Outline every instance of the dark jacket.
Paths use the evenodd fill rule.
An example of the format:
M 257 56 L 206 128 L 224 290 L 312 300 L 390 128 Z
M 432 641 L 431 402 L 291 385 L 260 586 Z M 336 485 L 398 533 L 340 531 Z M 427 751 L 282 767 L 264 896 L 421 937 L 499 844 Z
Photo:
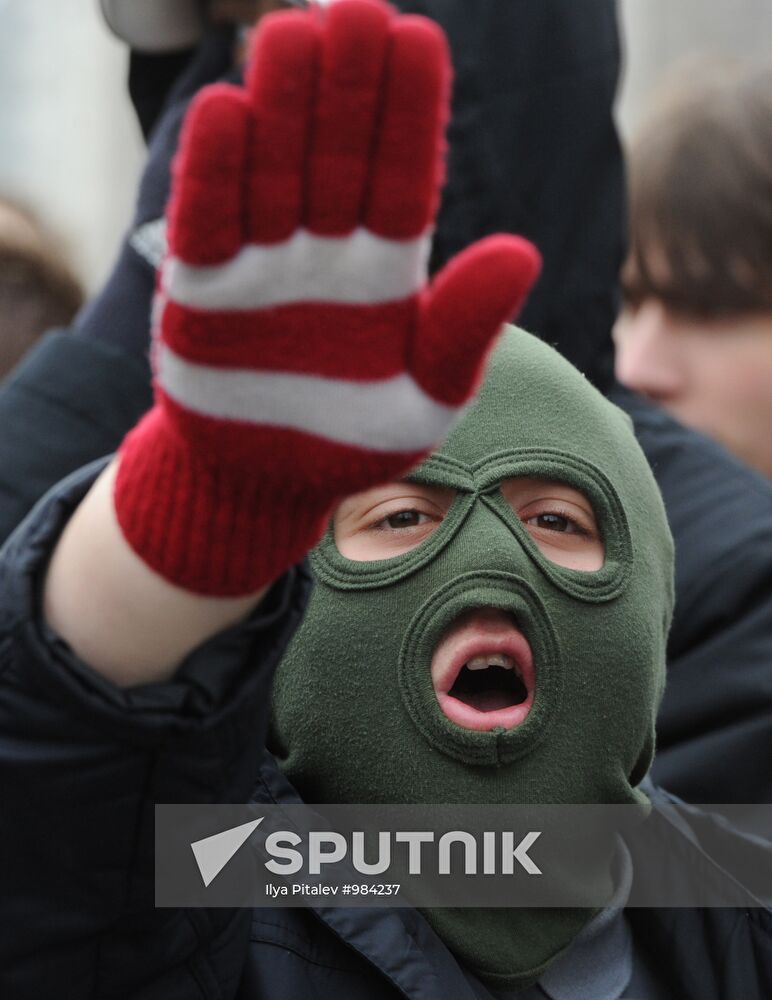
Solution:
M 305 998 L 473 1000 L 469 980 L 418 912 L 409 909 L 183 910 L 153 908 L 153 807 L 156 802 L 289 801 L 297 797 L 264 749 L 272 673 L 302 613 L 310 582 L 302 567 L 277 582 L 261 608 L 247 623 L 222 633 L 188 657 L 171 682 L 122 691 L 91 671 L 47 628 L 40 611 L 41 582 L 53 544 L 96 473 L 94 466 L 70 478 L 41 503 L 0 552 L 0 753 L 2 892 L 0 901 L 0 995 L 6 1000 L 119 998 L 275 1000 Z M 772 914 L 763 908 L 743 910 L 666 911 L 647 908 L 629 913 L 636 945 L 664 985 L 655 996 L 686 1000 L 764 1000 L 772 991 Z M 678 806 L 660 793 L 651 793 L 664 818 Z M 690 852 L 692 833 L 686 828 L 681 849 Z

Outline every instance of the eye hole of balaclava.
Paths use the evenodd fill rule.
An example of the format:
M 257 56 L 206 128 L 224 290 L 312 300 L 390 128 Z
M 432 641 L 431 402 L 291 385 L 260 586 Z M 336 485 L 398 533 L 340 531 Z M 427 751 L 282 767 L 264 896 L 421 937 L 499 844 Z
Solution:
M 369 562 L 394 558 L 414 550 L 426 542 L 446 520 L 448 513 L 459 497 L 456 490 L 434 484 L 399 481 L 379 486 L 345 499 L 337 510 L 334 519 L 334 540 L 339 553 L 352 561 Z M 600 570 L 604 562 L 604 544 L 601 529 L 590 499 L 578 489 L 564 482 L 531 477 L 512 477 L 502 481 L 495 490 L 522 526 L 523 531 L 545 558 L 557 565 L 583 572 Z

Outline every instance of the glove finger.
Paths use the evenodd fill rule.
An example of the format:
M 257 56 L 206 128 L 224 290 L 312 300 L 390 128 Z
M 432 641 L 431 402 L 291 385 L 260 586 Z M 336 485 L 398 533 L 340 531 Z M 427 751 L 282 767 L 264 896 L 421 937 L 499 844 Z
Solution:
M 382 236 L 399 239 L 414 237 L 424 232 L 433 219 L 439 200 L 450 75 L 450 65 L 446 40 L 440 28 L 428 19 L 415 16 L 404 16 L 393 22 L 382 109 L 369 184 L 366 224 L 370 230 Z
M 270 243 L 286 239 L 301 225 L 307 154 L 320 47 L 319 30 L 313 18 L 300 12 L 289 12 L 265 17 L 256 31 L 245 82 L 256 124 L 249 153 L 247 185 L 248 217 L 248 238 L 251 242 Z
M 350 233 L 360 222 L 364 191 L 380 99 L 380 91 L 387 52 L 391 16 L 386 6 L 366 0 L 339 0 L 326 14 L 323 28 L 320 70 L 309 165 L 306 225 L 314 233 L 332 236 Z
M 243 166 L 251 124 L 248 107 L 241 89 L 224 84 L 216 84 L 201 91 L 192 103 L 182 127 L 179 149 L 172 166 L 172 190 L 168 212 L 168 236 L 170 253 L 186 263 L 196 265 L 213 265 L 229 259 L 238 251 L 243 241 Z
M 453 259 L 436 278 L 423 300 L 420 324 L 413 351 L 412 370 L 417 382 L 433 397 L 448 405 L 460 405 L 472 394 L 481 379 L 487 354 L 503 324 L 514 318 L 522 306 L 539 273 L 541 260 L 537 249 L 526 240 L 515 236 L 497 235 L 479 241 Z

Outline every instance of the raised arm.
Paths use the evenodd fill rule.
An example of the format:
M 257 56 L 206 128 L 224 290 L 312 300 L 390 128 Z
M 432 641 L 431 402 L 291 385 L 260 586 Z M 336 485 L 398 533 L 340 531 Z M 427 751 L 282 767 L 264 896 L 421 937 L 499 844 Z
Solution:
M 44 595 L 48 623 L 95 669 L 122 686 L 165 680 L 191 649 L 250 612 L 270 584 L 315 544 L 335 503 L 345 495 L 404 472 L 440 441 L 475 388 L 492 338 L 521 303 L 539 267 L 535 250 L 515 237 L 492 237 L 470 249 L 427 286 L 426 265 L 441 176 L 449 71 L 444 37 L 431 21 L 397 16 L 373 0 L 345 0 L 323 13 L 289 13 L 264 19 L 258 31 L 244 89 L 219 83 L 200 92 L 184 124 L 168 215 L 169 254 L 161 270 L 154 315 L 155 408 L 136 427 L 65 530 L 51 563 Z

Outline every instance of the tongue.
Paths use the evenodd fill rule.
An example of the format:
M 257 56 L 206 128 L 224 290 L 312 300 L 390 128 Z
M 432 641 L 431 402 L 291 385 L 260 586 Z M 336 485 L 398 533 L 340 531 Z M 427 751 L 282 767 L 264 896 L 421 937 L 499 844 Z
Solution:
M 451 692 L 451 696 L 481 712 L 489 712 L 509 707 L 518 702 L 513 697 L 512 693 L 499 690 L 488 690 L 475 693 L 457 693 Z

